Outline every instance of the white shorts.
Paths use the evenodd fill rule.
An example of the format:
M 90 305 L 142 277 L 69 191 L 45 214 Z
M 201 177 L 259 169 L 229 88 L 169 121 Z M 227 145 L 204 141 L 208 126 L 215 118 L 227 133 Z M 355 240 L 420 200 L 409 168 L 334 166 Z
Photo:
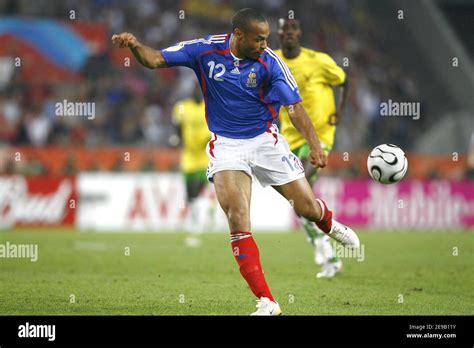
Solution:
M 279 130 L 274 124 L 268 131 L 250 139 L 233 139 L 214 134 L 206 147 L 207 154 L 210 159 L 207 171 L 207 179 L 212 182 L 215 173 L 226 170 L 234 170 L 243 171 L 251 177 L 254 175 L 263 186 L 273 185 L 278 186 L 296 180 L 305 176 L 303 166 L 299 158 L 291 152 L 285 138 L 277 131 Z

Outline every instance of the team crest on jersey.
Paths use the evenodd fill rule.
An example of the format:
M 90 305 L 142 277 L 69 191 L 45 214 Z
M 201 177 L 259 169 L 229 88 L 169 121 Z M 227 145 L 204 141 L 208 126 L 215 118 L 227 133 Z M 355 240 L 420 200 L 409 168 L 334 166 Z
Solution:
M 246 83 L 246 86 L 252 88 L 257 86 L 256 73 L 255 74 L 254 69 L 252 69 L 248 76 Z

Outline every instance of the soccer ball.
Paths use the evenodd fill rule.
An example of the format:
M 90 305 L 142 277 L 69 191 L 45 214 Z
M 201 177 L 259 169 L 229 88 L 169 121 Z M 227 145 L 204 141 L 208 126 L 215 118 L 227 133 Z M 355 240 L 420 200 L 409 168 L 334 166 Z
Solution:
M 398 147 L 392 144 L 383 144 L 374 148 L 369 154 L 367 163 L 369 174 L 374 180 L 384 184 L 391 184 L 400 181 L 406 174 L 408 167 L 407 159 L 404 152 Z

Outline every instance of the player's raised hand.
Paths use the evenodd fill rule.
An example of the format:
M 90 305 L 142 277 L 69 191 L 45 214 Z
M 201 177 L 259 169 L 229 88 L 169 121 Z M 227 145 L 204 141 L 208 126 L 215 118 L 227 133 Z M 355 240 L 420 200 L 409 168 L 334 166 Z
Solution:
M 326 166 L 327 162 L 327 156 L 320 146 L 316 148 L 311 149 L 309 156 L 309 159 L 313 166 L 317 168 L 323 168 Z
M 130 48 L 134 48 L 138 45 L 138 41 L 134 35 L 130 33 L 126 32 L 124 32 L 119 34 L 114 34 L 111 39 L 113 44 L 119 44 L 120 49 L 121 48 L 130 47 Z

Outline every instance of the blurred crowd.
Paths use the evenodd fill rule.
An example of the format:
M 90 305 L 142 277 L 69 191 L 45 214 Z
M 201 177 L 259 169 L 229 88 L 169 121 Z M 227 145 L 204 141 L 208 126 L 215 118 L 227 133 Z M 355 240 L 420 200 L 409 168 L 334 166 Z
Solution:
M 272 31 L 270 47 L 278 49 L 277 18 L 288 16 L 290 10 L 302 22 L 304 46 L 329 53 L 347 72 L 350 84 L 349 102 L 341 124 L 338 129 L 335 148 L 340 150 L 366 148 L 385 142 L 394 142 L 410 151 L 411 137 L 410 119 L 389 119 L 380 117 L 380 102 L 387 100 L 421 101 L 416 82 L 390 54 L 390 48 L 385 46 L 383 27 L 378 26 L 371 15 L 366 1 L 330 0 L 314 1 L 267 0 L 257 1 L 217 0 L 159 1 L 151 0 L 129 1 L 95 0 L 37 1 L 0 0 L 0 13 L 7 15 L 38 16 L 64 21 L 65 14 L 74 8 L 78 20 L 105 23 L 110 34 L 126 31 L 134 33 L 138 38 L 151 47 L 164 48 L 176 42 L 230 31 L 230 19 L 235 10 L 248 6 L 256 7 L 264 13 L 270 23 Z M 90 146 L 124 144 L 162 146 L 172 146 L 174 128 L 171 122 L 171 108 L 176 101 L 190 94 L 194 77 L 191 70 L 183 68 L 153 71 L 134 64 L 126 69 L 111 62 L 110 50 L 92 55 L 81 72 L 82 79 L 73 83 L 33 83 L 23 80 L 16 74 L 0 89 L 0 143 L 16 145 L 75 144 Z M 73 100 L 95 102 L 96 114 L 94 119 L 56 117 L 54 104 L 66 97 Z M 348 66 L 342 64 L 347 57 Z

